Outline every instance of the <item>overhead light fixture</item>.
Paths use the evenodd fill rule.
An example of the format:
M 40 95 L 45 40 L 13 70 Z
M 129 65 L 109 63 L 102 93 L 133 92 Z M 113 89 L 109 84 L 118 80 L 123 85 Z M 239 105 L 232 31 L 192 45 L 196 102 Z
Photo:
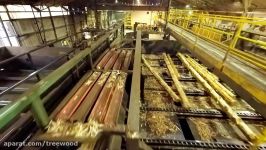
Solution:
M 190 5 L 187 5 L 184 7 L 189 8 L 190 8 Z
M 115 0 L 115 3 L 118 3 L 118 0 Z

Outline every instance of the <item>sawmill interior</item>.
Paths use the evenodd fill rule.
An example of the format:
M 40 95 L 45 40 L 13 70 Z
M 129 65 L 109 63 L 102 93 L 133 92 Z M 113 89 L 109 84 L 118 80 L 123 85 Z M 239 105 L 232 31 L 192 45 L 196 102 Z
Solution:
M 266 149 L 266 0 L 77 0 L 0 0 L 0 150 L 151 150 L 155 149 L 172 150 L 213 150 L 224 149 L 235 150 Z

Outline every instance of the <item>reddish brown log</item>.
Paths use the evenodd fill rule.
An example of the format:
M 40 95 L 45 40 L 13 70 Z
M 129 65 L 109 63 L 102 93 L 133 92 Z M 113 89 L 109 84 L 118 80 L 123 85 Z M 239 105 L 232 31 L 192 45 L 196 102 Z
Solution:
M 76 110 L 80 104 L 86 96 L 87 94 L 90 90 L 93 85 L 99 77 L 101 73 L 99 72 L 94 72 L 89 78 L 77 91 L 71 98 L 68 102 L 58 114 L 57 113 L 56 119 L 59 119 L 68 120 L 71 116 Z
M 116 82 L 117 84 L 115 88 L 113 96 L 112 96 L 110 104 L 104 120 L 104 124 L 113 125 L 115 125 L 119 114 L 121 105 L 123 98 L 125 85 L 126 77 L 127 76 L 126 73 L 120 73 Z
M 126 56 L 122 67 L 121 70 L 126 71 L 129 69 L 130 61 L 131 63 L 132 51 L 130 50 L 128 50 Z
M 120 52 L 122 51 L 120 50 L 118 50 L 114 52 L 112 56 L 108 61 L 104 67 L 104 70 L 110 70 L 113 66 L 118 57 Z
M 86 119 L 88 115 L 92 108 L 92 107 L 96 101 L 102 89 L 110 74 L 110 72 L 106 72 L 102 74 L 94 85 L 91 90 L 87 95 L 85 99 L 81 104 L 79 108 L 77 110 L 72 116 L 70 119 L 72 121 L 78 121 L 82 122 L 86 121 Z
M 125 59 L 126 53 L 126 52 L 124 49 L 120 54 L 113 67 L 113 70 L 119 70 L 121 67 Z
M 103 123 L 105 115 L 107 111 L 110 101 L 111 98 L 115 88 L 114 87 L 117 75 L 117 73 L 116 72 L 112 72 L 105 85 L 104 86 L 103 90 L 101 92 L 100 96 L 99 96 L 95 105 L 89 117 L 89 121 L 91 119 L 96 121 L 100 123 Z
M 100 61 L 97 65 L 96 68 L 99 69 L 103 69 L 106 64 L 112 56 L 114 52 L 114 49 L 111 49 L 110 51 L 105 54 L 105 55 Z

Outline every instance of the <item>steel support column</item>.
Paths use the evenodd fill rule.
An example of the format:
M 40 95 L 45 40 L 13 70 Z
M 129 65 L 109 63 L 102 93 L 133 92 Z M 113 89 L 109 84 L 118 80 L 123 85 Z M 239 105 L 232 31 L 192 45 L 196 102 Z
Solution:
M 63 9 L 65 8 L 63 7 L 61 7 L 63 20 L 64 20 L 64 25 L 66 29 L 67 35 L 68 36 L 72 34 L 70 32 L 70 30 L 69 32 L 67 25 L 68 27 L 67 23 L 64 13 Z M 73 41 L 72 36 L 70 36 L 71 43 L 73 44 Z
M 141 31 L 137 31 L 136 45 L 135 50 L 134 60 L 133 69 L 132 82 L 130 95 L 130 99 L 128 116 L 127 125 L 129 130 L 133 132 L 139 132 L 139 128 L 140 110 L 140 95 L 141 87 L 140 83 L 141 79 Z M 133 138 L 135 137 L 128 137 L 127 144 L 127 148 L 130 150 L 136 150 L 138 142 L 139 141 Z
M 97 2 L 98 1 L 94 0 L 94 15 L 96 23 L 96 29 L 101 29 L 101 13 L 98 11 Z
M 33 8 L 31 5 L 31 9 L 34 17 L 34 21 L 37 27 L 39 35 L 43 44 L 45 44 L 45 40 L 43 39 L 40 27 L 36 18 L 35 14 L 33 10 Z
M 42 127 L 45 127 L 49 122 L 49 118 L 47 113 L 44 107 L 44 105 L 40 98 L 36 94 L 36 97 L 34 96 L 31 97 L 32 100 L 31 109 L 33 113 L 32 113 L 34 116 L 35 120 L 36 120 L 38 125 Z
M 96 10 L 95 11 L 95 15 L 96 25 L 96 29 L 101 29 L 101 12 L 100 12 Z
M 56 32 L 54 21 L 49 7 L 48 7 L 50 18 L 52 25 L 55 37 L 56 41 L 58 38 Z
M 77 33 L 76 29 L 76 25 L 74 16 L 74 12 L 73 12 L 71 7 L 69 8 L 70 12 L 69 10 L 71 18 L 71 22 L 73 23 L 74 32 L 75 36 L 74 35 L 75 39 L 71 41 L 73 42 L 72 45 L 74 42 L 76 38 L 77 40 L 77 37 L 76 33 Z
M 44 38 L 45 45 L 46 43 L 47 45 L 46 36 L 46 35 L 43 21 L 42 12 L 41 10 L 40 12 L 40 16 L 42 29 L 43 34 Z

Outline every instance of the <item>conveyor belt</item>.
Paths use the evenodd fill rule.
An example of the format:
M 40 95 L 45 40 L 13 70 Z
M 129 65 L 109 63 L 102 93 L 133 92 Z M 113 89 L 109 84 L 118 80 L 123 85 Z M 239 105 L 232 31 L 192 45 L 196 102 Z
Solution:
M 174 102 L 170 96 L 151 73 L 144 64 L 142 67 L 142 91 L 141 102 L 142 104 L 140 108 L 141 112 L 140 122 L 141 124 L 141 140 L 143 141 L 155 149 L 201 148 L 208 149 L 249 149 L 250 145 L 246 144 L 247 140 L 245 136 L 241 132 L 227 116 L 211 97 L 205 89 L 190 73 L 177 57 L 173 57 L 177 70 L 181 75 L 179 79 L 187 95 L 193 106 L 187 109 L 183 108 L 179 102 Z M 237 102 L 231 106 L 238 116 L 242 118 L 256 133 L 260 133 L 266 125 L 265 118 L 259 114 L 249 105 L 243 100 L 237 97 Z M 173 85 L 173 81 L 160 54 L 143 54 L 149 63 L 159 74 L 178 96 L 177 91 Z M 166 123 L 160 118 L 155 117 L 163 115 L 170 123 Z M 204 135 L 203 131 L 210 135 Z M 262 146 L 260 149 L 266 148 Z M 150 121 L 152 119 L 155 121 Z
M 252 147 L 250 145 L 242 144 L 235 144 L 219 142 L 210 142 L 202 141 L 188 140 L 184 140 L 166 139 L 150 139 L 146 138 L 141 140 L 150 145 L 151 145 L 152 148 L 157 149 L 178 149 L 181 147 L 185 149 L 187 148 L 192 149 L 194 148 L 197 149 L 201 148 L 206 149 L 222 149 L 241 150 L 248 150 Z M 266 146 L 261 146 L 257 148 L 260 150 L 262 150 L 266 148 Z
M 195 117 L 212 118 L 229 118 L 219 110 L 215 109 L 194 109 L 174 108 L 165 108 L 141 107 L 141 110 L 144 111 L 153 111 L 170 112 L 174 112 L 177 116 L 184 117 Z M 253 112 L 247 111 L 236 111 L 237 115 L 246 120 L 260 120 L 265 121 L 265 119 L 259 114 Z

